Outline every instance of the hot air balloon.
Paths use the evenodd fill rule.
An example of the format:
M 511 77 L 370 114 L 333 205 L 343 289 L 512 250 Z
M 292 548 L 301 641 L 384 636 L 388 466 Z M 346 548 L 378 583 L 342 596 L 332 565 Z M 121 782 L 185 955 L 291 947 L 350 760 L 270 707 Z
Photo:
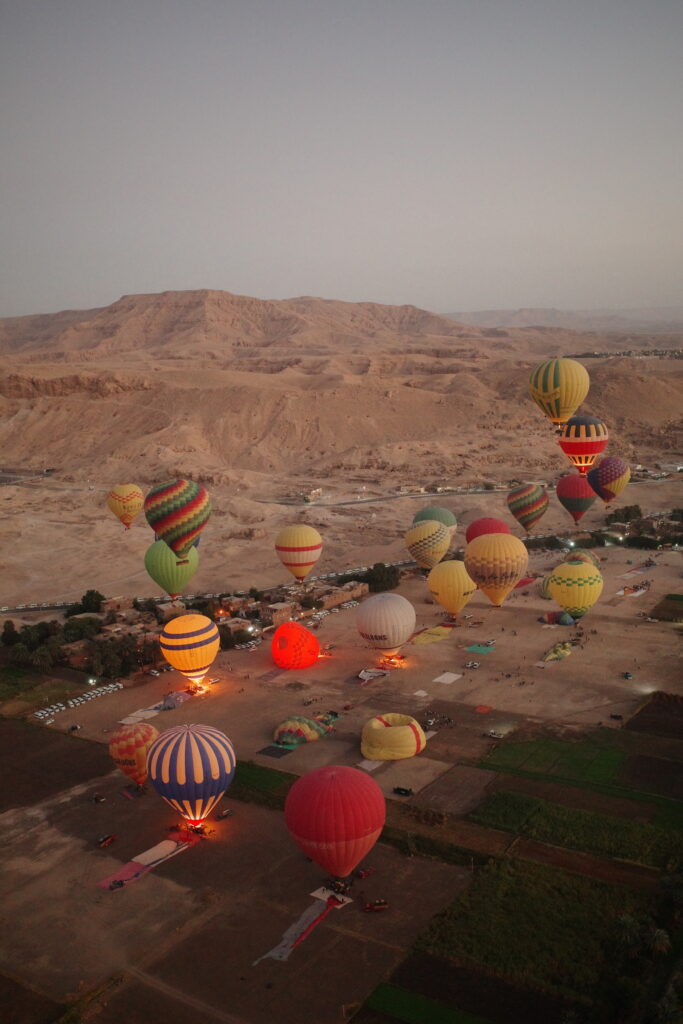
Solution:
M 588 482 L 595 492 L 607 505 L 621 493 L 629 481 L 631 473 L 629 465 L 622 459 L 618 457 L 607 457 L 602 459 L 600 463 L 589 471 L 587 475 Z
M 449 529 L 440 522 L 433 520 L 424 520 L 412 526 L 405 536 L 405 544 L 411 556 L 421 568 L 430 569 L 440 562 L 449 549 L 451 534 Z
M 538 587 L 540 597 L 545 600 L 550 600 L 551 596 L 548 589 L 548 584 L 550 576 L 548 574 L 539 582 Z
M 455 515 L 449 510 L 445 508 L 436 506 L 429 506 L 418 511 L 413 518 L 413 525 L 426 520 L 431 520 L 439 522 L 448 528 L 452 536 L 455 532 L 457 528 L 457 520 Z
M 408 640 L 415 630 L 416 618 L 415 610 L 409 601 L 400 595 L 386 592 L 376 594 L 361 603 L 357 611 L 357 627 L 360 635 L 374 647 L 387 656 L 395 655 L 401 646 Z
M 285 622 L 276 629 L 272 637 L 271 652 L 273 660 L 278 667 L 285 669 L 303 669 L 311 666 L 318 660 L 320 652 L 320 645 L 316 637 L 306 628 L 295 622 Z
M 211 726 L 188 724 L 169 729 L 159 735 L 148 750 L 147 765 L 149 781 L 166 802 L 177 811 L 193 826 L 201 824 L 221 798 L 232 781 L 236 765 L 235 753 L 231 742 L 225 734 Z
M 431 594 L 446 612 L 454 616 L 462 611 L 476 591 L 477 586 L 470 577 L 462 561 L 453 560 L 440 563 L 432 569 L 427 579 L 427 584 Z
M 579 474 L 585 474 L 594 463 L 598 455 L 602 453 L 607 445 L 609 437 L 606 425 L 599 419 L 589 416 L 572 416 L 563 427 L 560 433 L 558 441 L 560 447 L 570 461 L 577 469 Z
M 275 541 L 275 549 L 281 562 L 297 580 L 303 581 L 313 568 L 321 556 L 322 550 L 322 539 L 317 530 L 307 524 L 295 524 L 283 528 L 278 534 Z
M 590 564 L 599 569 L 600 569 L 600 558 L 592 552 L 586 549 L 576 548 L 571 553 L 571 560 L 573 561 L 577 560 L 585 562 L 586 564 Z
M 603 579 L 599 569 L 581 560 L 574 560 L 570 558 L 555 568 L 548 578 L 548 591 L 552 599 L 557 603 L 575 619 L 582 617 L 597 601 L 603 589 Z
M 412 757 L 424 750 L 427 742 L 424 732 L 417 720 L 410 716 L 396 713 L 387 713 L 375 717 L 366 722 L 363 728 L 361 738 L 361 753 L 367 760 L 398 760 Z
M 309 772 L 297 780 L 290 789 L 285 802 L 285 822 L 293 841 L 303 852 L 328 873 L 339 878 L 346 878 L 374 846 L 385 824 L 386 808 L 384 796 L 378 784 L 368 775 L 356 768 L 341 766 L 325 766 Z
M 142 787 L 147 777 L 147 754 L 150 746 L 159 735 L 159 731 L 152 725 L 144 722 L 122 725 L 112 734 L 109 744 L 109 753 L 115 765 L 137 785 Z
M 586 477 L 582 476 L 577 473 L 563 477 L 557 482 L 556 493 L 559 501 L 577 523 L 594 502 L 597 496 Z
M 573 359 L 561 358 L 540 363 L 531 373 L 529 387 L 531 397 L 553 423 L 561 425 L 567 422 L 587 396 L 590 385 L 590 378 L 584 366 Z
M 199 562 L 198 554 L 195 546 L 191 546 L 183 558 L 179 557 L 163 540 L 159 540 L 150 546 L 145 554 L 145 567 L 149 576 L 156 583 L 173 599 L 178 596 L 196 573 Z
M 507 503 L 512 514 L 525 529 L 528 534 L 545 513 L 548 507 L 549 501 L 545 488 L 541 485 L 529 484 L 512 489 L 508 494 Z
M 144 497 L 142 490 L 135 484 L 116 485 L 109 493 L 107 499 L 107 505 L 112 512 L 123 524 L 125 529 L 129 529 L 132 523 L 143 507 Z
M 160 646 L 165 659 L 193 683 L 200 684 L 218 653 L 220 642 L 218 629 L 215 623 L 206 616 L 198 614 L 180 615 L 168 622 L 160 636 Z
M 157 486 L 148 493 L 144 501 L 145 516 L 157 539 L 161 539 L 181 557 L 185 557 L 206 524 L 211 514 L 211 498 L 203 486 L 191 480 L 176 479 Z
M 495 606 L 500 606 L 525 573 L 528 563 L 528 552 L 522 541 L 512 535 L 493 533 L 477 537 L 468 543 L 465 550 L 464 564 L 469 575 Z
M 496 533 L 511 534 L 510 527 L 501 519 L 489 517 L 482 517 L 472 522 L 467 528 L 465 536 L 466 544 L 477 537 L 492 533 Z

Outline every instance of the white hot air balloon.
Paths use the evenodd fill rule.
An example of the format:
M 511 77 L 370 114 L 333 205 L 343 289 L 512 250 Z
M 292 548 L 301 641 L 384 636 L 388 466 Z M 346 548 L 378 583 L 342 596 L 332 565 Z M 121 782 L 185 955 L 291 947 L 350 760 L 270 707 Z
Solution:
M 395 655 L 403 644 L 408 640 L 415 630 L 416 620 L 415 610 L 409 601 L 396 593 L 379 593 L 369 598 L 360 605 L 357 612 L 357 627 L 361 636 L 375 648 L 388 656 Z

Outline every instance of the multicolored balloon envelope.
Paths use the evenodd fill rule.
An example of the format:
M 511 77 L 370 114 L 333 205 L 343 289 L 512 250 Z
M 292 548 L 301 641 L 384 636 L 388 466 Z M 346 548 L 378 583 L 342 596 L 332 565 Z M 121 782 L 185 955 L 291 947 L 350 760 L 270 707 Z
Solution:
M 464 560 L 465 568 L 472 579 L 495 606 L 500 606 L 525 573 L 528 563 L 528 551 L 522 541 L 511 535 L 493 533 L 477 537 L 466 545 Z
M 608 443 L 609 437 L 606 425 L 599 419 L 589 416 L 572 416 L 562 428 L 558 441 L 560 447 L 570 461 L 577 468 L 579 475 L 587 473 L 599 454 L 603 452 Z
M 328 873 L 339 878 L 346 878 L 374 846 L 384 826 L 386 814 L 385 798 L 378 784 L 368 775 L 356 768 L 341 766 L 325 766 L 309 772 L 298 779 L 290 789 L 285 802 L 285 822 L 293 841 L 303 852 Z
M 529 389 L 532 398 L 543 412 L 553 423 L 561 425 L 567 422 L 587 396 L 590 385 L 590 378 L 584 366 L 573 359 L 561 358 L 544 362 L 535 367 L 530 376 Z
M 194 481 L 182 479 L 176 479 L 157 486 L 148 493 L 144 501 L 145 516 L 156 537 L 165 541 L 169 547 L 181 557 L 185 556 L 207 523 L 211 513 L 211 499 L 205 488 Z
M 297 580 L 303 581 L 311 571 L 321 556 L 322 550 L 322 539 L 317 530 L 307 524 L 296 524 L 282 528 L 275 539 L 275 549 L 281 562 Z
M 447 552 L 450 545 L 451 533 L 448 527 L 435 520 L 423 520 L 412 526 L 405 536 L 405 544 L 411 556 L 421 568 L 430 569 L 439 563 Z
M 387 655 L 394 655 L 411 636 L 415 630 L 416 618 L 415 610 L 411 603 L 399 594 L 385 592 L 376 594 L 361 603 L 357 611 L 356 621 L 359 634 L 376 649 Z
M 145 554 L 145 567 L 149 576 L 156 583 L 173 599 L 178 596 L 196 573 L 199 563 L 199 559 L 196 546 L 192 545 L 182 558 L 175 553 L 163 540 L 159 540 L 150 546 Z
M 209 725 L 182 725 L 166 730 L 151 744 L 147 759 L 149 781 L 166 802 L 183 816 L 193 826 L 199 825 L 211 812 L 233 780 L 236 764 L 235 753 L 231 742 L 225 734 Z
M 300 670 L 311 666 L 318 660 L 320 653 L 320 645 L 316 637 L 306 628 L 295 622 L 285 622 L 276 629 L 272 637 L 271 652 L 273 660 L 278 667 L 289 670 L 293 669 Z
M 587 478 L 578 474 L 568 474 L 560 479 L 556 486 L 556 493 L 559 501 L 577 523 L 593 504 L 597 497 Z
M 127 530 L 144 506 L 144 496 L 142 490 L 135 484 L 116 485 L 109 493 L 107 499 L 108 507 L 124 526 Z
M 203 679 L 218 653 L 220 642 L 219 632 L 215 623 L 206 616 L 198 614 L 187 614 L 175 618 L 168 622 L 160 636 L 160 646 L 165 659 L 191 681 L 196 684 L 200 683 Z
M 601 564 L 600 558 L 592 552 L 585 549 L 577 548 L 572 551 L 570 559 L 572 561 L 582 561 L 599 569 Z
M 506 522 L 500 519 L 491 517 L 481 517 L 470 524 L 467 528 L 465 538 L 467 543 L 476 538 L 487 534 L 496 533 L 511 534 L 510 528 Z
M 122 724 L 111 736 L 109 744 L 109 753 L 115 765 L 138 786 L 143 785 L 147 777 L 147 754 L 151 745 L 159 735 L 159 731 L 149 723 Z
M 456 615 L 462 611 L 477 590 L 477 586 L 469 575 L 463 561 L 451 560 L 439 564 L 432 569 L 427 579 L 427 584 L 433 598 L 451 615 Z
M 527 484 L 513 489 L 508 493 L 507 502 L 510 511 L 520 524 L 529 532 L 545 513 L 548 507 L 549 501 L 545 488 L 541 485 Z
M 397 713 L 388 713 L 376 716 L 364 724 L 361 737 L 361 753 L 367 760 L 398 760 L 412 757 L 424 750 L 427 742 L 424 732 L 417 720 L 410 716 Z
M 594 566 L 582 560 L 567 559 L 553 570 L 548 579 L 547 588 L 551 598 L 575 619 L 582 617 L 599 599 L 603 588 L 603 579 L 599 570 Z
M 589 471 L 587 476 L 588 482 L 595 492 L 607 505 L 621 493 L 630 480 L 631 472 L 629 465 L 622 459 L 618 457 L 607 457 L 602 459 L 600 463 Z
M 448 528 L 452 536 L 455 532 L 457 528 L 457 520 L 455 515 L 449 510 L 445 508 L 437 506 L 429 506 L 418 511 L 413 518 L 413 525 L 426 520 L 433 520 L 441 523 Z

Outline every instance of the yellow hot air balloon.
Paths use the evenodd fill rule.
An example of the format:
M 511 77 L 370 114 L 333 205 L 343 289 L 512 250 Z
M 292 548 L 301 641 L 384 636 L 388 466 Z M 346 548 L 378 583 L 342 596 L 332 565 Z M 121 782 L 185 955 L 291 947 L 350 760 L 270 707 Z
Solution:
M 548 578 L 547 589 L 550 597 L 575 619 L 582 617 L 599 599 L 603 588 L 603 578 L 598 568 L 582 560 L 570 558 L 555 568 Z
M 453 560 L 440 563 L 432 569 L 427 579 L 427 584 L 431 594 L 444 610 L 453 616 L 461 612 L 468 603 L 476 591 L 477 585 L 470 577 L 462 561 Z
M 283 528 L 278 534 L 275 541 L 275 548 L 281 562 L 297 580 L 303 581 L 313 568 L 320 557 L 322 550 L 322 539 L 317 530 L 307 524 L 296 524 Z
M 568 421 L 587 396 L 590 385 L 590 379 L 587 371 L 582 364 L 573 359 L 561 358 L 544 362 L 535 367 L 530 376 L 529 389 L 532 398 L 547 417 L 555 424 L 562 425 Z
M 423 520 L 412 526 L 405 535 L 405 543 L 411 556 L 421 568 L 431 569 L 438 564 L 447 552 L 450 544 L 451 532 L 447 526 L 435 520 Z
M 200 683 L 203 679 L 218 653 L 220 642 L 218 629 L 215 623 L 206 616 L 198 614 L 180 615 L 168 622 L 160 636 L 160 646 L 165 659 L 191 681 L 196 684 Z
M 528 552 L 522 541 L 510 534 L 483 534 L 469 542 L 465 548 L 464 565 L 471 578 L 495 606 L 500 606 L 525 573 L 528 563 Z
M 109 493 L 107 499 L 107 505 L 112 512 L 123 524 L 125 528 L 129 529 L 131 524 L 142 509 L 144 504 L 144 495 L 140 487 L 134 484 L 116 485 Z

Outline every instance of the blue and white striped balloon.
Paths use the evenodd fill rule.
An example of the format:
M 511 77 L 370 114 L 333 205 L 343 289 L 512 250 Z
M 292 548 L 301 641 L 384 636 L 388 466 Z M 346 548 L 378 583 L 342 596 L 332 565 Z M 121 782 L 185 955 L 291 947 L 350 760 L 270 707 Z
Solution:
M 210 726 L 191 724 L 174 727 L 165 731 L 148 748 L 147 767 L 149 781 L 166 802 L 183 816 L 192 825 L 198 825 L 209 815 L 232 781 L 236 765 L 235 753 L 231 742 L 223 732 Z

